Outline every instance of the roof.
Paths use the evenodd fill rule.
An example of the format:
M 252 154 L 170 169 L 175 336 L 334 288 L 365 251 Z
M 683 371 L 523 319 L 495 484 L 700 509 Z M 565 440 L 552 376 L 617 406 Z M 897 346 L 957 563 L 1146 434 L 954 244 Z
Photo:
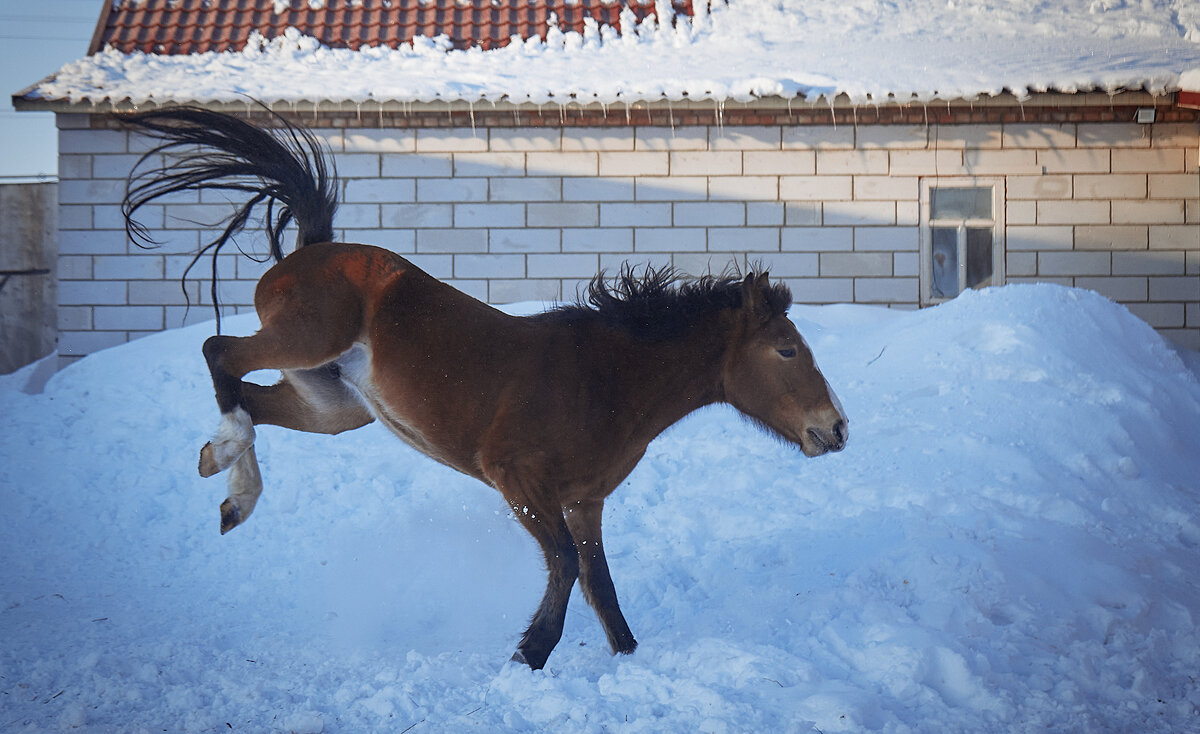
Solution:
M 1179 0 L 1142 0 L 1136 4 L 1087 0 L 953 0 L 728 0 L 689 4 L 690 0 L 626 0 L 608 3 L 603 0 L 108 0 L 92 55 L 70 64 L 13 99 L 21 109 L 95 109 L 113 105 L 245 103 L 248 98 L 291 105 L 527 104 L 620 106 L 637 104 L 748 103 L 767 98 L 779 101 L 926 104 L 939 100 L 975 100 L 1009 94 L 1019 99 L 1043 92 L 1146 92 L 1156 96 L 1200 88 L 1200 12 L 1180 12 Z
M 367 0 L 115 0 L 105 6 L 88 54 L 110 47 L 126 54 L 137 52 L 171 55 L 242 50 L 255 32 L 269 38 L 281 35 L 290 27 L 330 48 L 397 47 L 421 36 L 432 38 L 445 35 L 456 50 L 474 47 L 489 49 L 506 46 L 512 38 L 546 38 L 550 25 L 582 34 L 587 19 L 619 30 L 622 10 L 627 8 L 637 22 L 656 14 L 655 4 L 627 0 Z M 674 12 L 691 15 L 691 0 L 672 0 Z

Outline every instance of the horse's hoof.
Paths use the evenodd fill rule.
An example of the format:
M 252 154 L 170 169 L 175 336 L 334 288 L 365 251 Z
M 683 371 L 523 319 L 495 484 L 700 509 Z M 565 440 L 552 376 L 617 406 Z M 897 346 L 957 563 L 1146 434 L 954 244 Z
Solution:
M 227 498 L 220 506 L 221 518 L 220 533 L 224 535 L 242 522 L 242 514 L 240 509 L 236 503 Z
M 214 450 L 211 442 L 204 444 L 201 450 L 198 468 L 201 477 L 207 478 L 219 473 L 221 469 L 218 464 L 214 455 Z

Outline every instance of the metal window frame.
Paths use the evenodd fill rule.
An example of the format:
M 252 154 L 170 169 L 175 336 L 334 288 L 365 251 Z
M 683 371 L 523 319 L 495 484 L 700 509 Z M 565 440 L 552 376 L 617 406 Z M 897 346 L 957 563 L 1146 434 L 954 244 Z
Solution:
M 921 179 L 920 224 L 920 297 L 922 306 L 944 303 L 952 298 L 935 298 L 932 294 L 933 252 L 932 231 L 934 227 L 957 228 L 958 272 L 959 294 L 966 290 L 966 228 L 987 228 L 992 230 L 992 275 L 990 285 L 1002 285 L 1005 281 L 1005 254 L 1006 250 L 1004 238 L 1005 189 L 1003 177 L 931 177 Z M 933 219 L 931 211 L 933 189 L 961 188 L 990 188 L 992 192 L 992 219 L 967 218 Z

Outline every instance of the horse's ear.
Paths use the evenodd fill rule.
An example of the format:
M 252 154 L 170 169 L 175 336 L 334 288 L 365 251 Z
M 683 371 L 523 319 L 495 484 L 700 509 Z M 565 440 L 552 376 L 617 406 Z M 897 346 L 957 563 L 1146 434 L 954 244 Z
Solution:
M 756 275 L 752 273 L 747 275 L 744 279 L 741 286 L 742 298 L 742 306 L 745 311 L 761 321 L 767 321 L 771 315 L 771 310 L 766 297 L 766 291 L 769 279 L 769 271 Z

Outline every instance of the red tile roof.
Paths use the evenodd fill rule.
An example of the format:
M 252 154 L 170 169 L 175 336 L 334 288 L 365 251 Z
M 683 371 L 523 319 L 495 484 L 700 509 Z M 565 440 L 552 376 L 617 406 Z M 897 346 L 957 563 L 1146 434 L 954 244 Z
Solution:
M 512 36 L 545 38 L 551 14 L 556 16 L 560 29 L 583 31 L 585 17 L 619 29 L 621 11 L 627 6 L 638 20 L 656 13 L 654 5 L 635 0 L 330 0 L 322 2 L 267 0 L 112 0 L 106 2 L 89 53 L 111 46 L 125 53 L 138 52 L 171 55 L 243 49 L 251 33 L 257 31 L 269 38 L 280 35 L 291 26 L 331 47 L 397 46 L 419 36 L 448 35 L 455 48 L 479 47 L 485 49 L 507 46 Z M 692 15 L 692 0 L 670 0 L 677 13 Z M 282 13 L 273 12 L 278 4 L 288 6 Z

